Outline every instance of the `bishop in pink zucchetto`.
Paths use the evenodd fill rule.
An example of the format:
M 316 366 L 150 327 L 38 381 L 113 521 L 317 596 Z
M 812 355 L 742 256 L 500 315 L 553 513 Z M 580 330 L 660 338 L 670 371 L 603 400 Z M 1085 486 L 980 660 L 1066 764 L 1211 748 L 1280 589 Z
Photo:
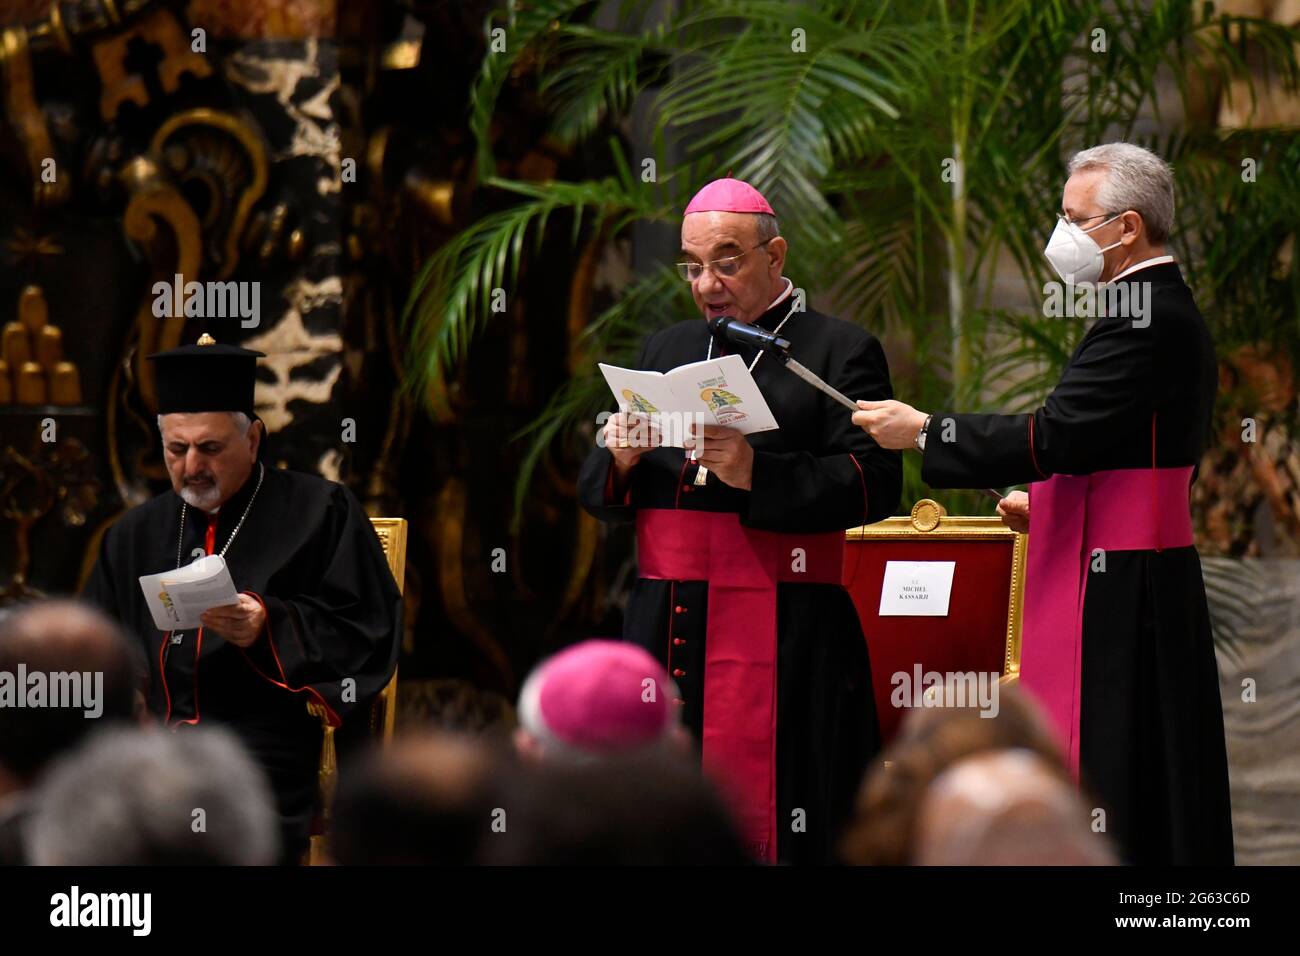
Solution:
M 566 759 L 586 760 L 637 753 L 686 741 L 676 710 L 677 689 L 667 672 L 646 650 L 620 641 L 588 640 L 561 651 L 535 668 L 523 686 L 518 705 L 520 728 L 515 741 L 523 756 L 545 760 Z
M 685 209 L 684 215 L 710 211 L 775 215 L 774 211 L 763 195 L 749 183 L 733 178 L 722 178 L 708 183 L 697 192 Z
M 665 375 L 678 368 L 690 376 L 691 390 L 713 405 L 682 435 L 672 435 L 673 417 L 631 407 L 632 387 L 613 389 L 619 408 L 609 413 L 578 478 L 579 502 L 593 516 L 608 523 L 635 522 L 637 579 L 626 602 L 622 637 L 653 655 L 677 685 L 675 705 L 684 732 L 699 742 L 699 762 L 729 804 L 749 854 L 765 862 L 825 864 L 834 860 L 836 833 L 852 804 L 864 770 L 880 749 L 880 734 L 867 645 L 853 601 L 842 584 L 846 528 L 872 523 L 893 513 L 900 501 L 901 456 L 882 449 L 851 422 L 850 413 L 752 345 L 755 328 L 788 340 L 791 358 L 852 399 L 893 397 L 883 348 L 866 328 L 816 311 L 785 271 L 788 247 L 772 205 L 753 184 L 729 176 L 709 182 L 691 198 L 682 215 L 677 273 L 688 285 L 697 312 L 647 335 L 635 368 Z M 752 413 L 760 394 L 780 427 L 762 431 Z M 807 828 L 791 829 L 792 814 L 806 821 Z

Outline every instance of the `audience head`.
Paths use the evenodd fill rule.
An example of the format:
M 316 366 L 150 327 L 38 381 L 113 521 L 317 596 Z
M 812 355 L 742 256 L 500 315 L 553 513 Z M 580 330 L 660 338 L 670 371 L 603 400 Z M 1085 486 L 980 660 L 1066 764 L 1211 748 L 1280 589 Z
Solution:
M 1010 865 L 1033 866 L 1056 865 L 1083 866 L 1117 864 L 1117 859 L 1106 835 L 1092 830 L 1089 815 L 1074 787 L 1040 756 L 1026 749 L 992 751 L 964 758 L 934 778 L 918 811 L 912 862 L 921 865 Z
M 268 865 L 276 862 L 279 850 L 279 820 L 272 792 L 262 772 L 231 731 L 215 728 L 190 728 L 180 732 L 135 728 L 105 729 L 51 766 L 35 795 L 26 841 L 32 863 L 39 865 Z
M 943 772 L 965 757 L 996 751 L 1023 749 L 1041 756 L 1047 769 L 1068 785 L 1072 782 L 1053 732 L 1033 701 L 1011 685 L 999 685 L 999 705 L 995 716 L 988 716 L 977 706 L 918 708 L 910 712 L 899 734 L 868 772 L 857 796 L 854 820 L 849 824 L 840 847 L 845 862 L 861 865 L 905 865 L 913 861 L 918 811 L 931 783 Z
M 375 750 L 362 757 L 352 771 L 344 769 L 336 798 L 330 849 L 332 858 L 340 864 L 381 865 L 421 864 L 432 865 L 459 865 L 471 863 L 491 822 L 488 788 L 499 764 L 494 754 L 471 738 L 446 733 L 420 732 L 399 739 L 385 750 Z
M 745 865 L 750 861 L 721 801 L 690 758 L 666 751 L 583 763 L 555 762 L 520 764 L 498 780 L 492 806 L 493 824 L 483 842 L 479 863 L 515 865 Z
M 0 622 L 0 681 L 8 685 L 0 688 L 0 792 L 30 787 L 51 758 L 67 751 L 92 732 L 120 720 L 130 720 L 142 715 L 143 664 L 113 621 L 88 605 L 66 600 L 52 600 L 29 604 L 11 612 Z M 38 684 L 42 687 L 43 705 L 18 707 L 7 695 L 26 694 L 30 704 Z

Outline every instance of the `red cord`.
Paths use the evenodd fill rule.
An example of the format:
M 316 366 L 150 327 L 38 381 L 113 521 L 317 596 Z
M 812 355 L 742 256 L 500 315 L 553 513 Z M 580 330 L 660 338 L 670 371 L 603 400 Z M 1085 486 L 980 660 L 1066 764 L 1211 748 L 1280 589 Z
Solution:
M 864 506 L 862 522 L 862 526 L 866 527 L 869 511 L 867 493 L 864 474 L 860 464 L 851 452 L 848 456 L 858 470 L 863 497 Z M 856 555 L 854 570 L 847 585 L 851 589 L 856 580 L 860 565 L 862 554 L 862 548 L 858 547 Z
M 293 693 L 306 693 L 327 712 L 327 723 L 334 727 L 341 726 L 342 720 L 319 692 L 309 684 L 295 688 L 289 684 L 275 645 L 270 616 L 265 601 L 260 594 L 250 591 L 240 592 L 246 594 L 258 601 L 266 614 L 265 628 L 267 641 L 273 658 L 281 677 L 278 681 L 261 670 L 248 655 L 246 649 L 242 647 L 238 648 L 249 666 L 260 676 L 273 685 Z
M 200 659 L 203 633 L 203 627 L 197 630 L 193 675 L 194 703 L 195 717 L 178 721 L 177 726 L 184 724 L 193 726 L 198 724 L 201 719 L 199 700 L 198 668 Z M 160 671 L 166 702 L 166 709 L 163 726 L 168 728 L 171 716 L 171 700 L 166 678 L 166 661 L 173 632 L 168 631 L 160 648 Z M 205 534 L 205 555 L 213 555 L 215 548 L 215 536 L 218 519 L 217 514 L 209 514 L 208 525 Z
M 1036 455 L 1034 445 L 1034 415 L 1031 413 L 1028 420 L 1029 442 L 1029 449 L 1033 466 L 1041 479 L 1045 480 L 1046 478 L 1036 460 Z

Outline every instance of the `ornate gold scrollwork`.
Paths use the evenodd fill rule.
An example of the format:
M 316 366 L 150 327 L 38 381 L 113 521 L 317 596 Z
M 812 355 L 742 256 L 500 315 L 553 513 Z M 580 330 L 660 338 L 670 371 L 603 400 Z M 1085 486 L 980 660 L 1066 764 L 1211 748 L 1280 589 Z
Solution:
M 184 323 L 184 316 L 160 317 L 154 316 L 152 287 L 154 279 L 171 282 L 177 273 L 188 281 L 196 280 L 200 274 L 202 259 L 200 222 L 192 207 L 164 176 L 153 159 L 139 155 L 123 166 L 120 177 L 131 196 L 122 217 L 125 235 L 145 246 L 154 264 L 150 280 L 150 289 L 137 309 L 134 340 L 134 376 L 147 409 L 156 409 L 157 401 L 153 371 L 144 358 L 148 353 L 178 346 Z M 171 237 L 165 241 L 159 234 L 158 226 L 160 222 L 170 227 Z
M 102 87 L 100 113 L 105 120 L 114 120 L 123 104 L 131 101 L 141 108 L 149 104 L 149 92 L 143 77 L 131 71 L 127 64 L 129 57 L 128 48 L 134 42 L 142 40 L 160 49 L 161 59 L 156 68 L 158 80 L 164 93 L 171 94 L 179 90 L 181 76 L 187 73 L 199 79 L 209 77 L 212 71 L 206 59 L 191 48 L 190 39 L 172 12 L 163 6 L 150 11 L 121 31 L 95 41 L 91 45 L 92 56 L 99 74 Z
M 37 102 L 27 34 L 22 26 L 14 26 L 4 30 L 0 38 L 0 60 L 3 66 L 3 78 L 5 114 L 21 145 L 32 176 L 33 200 L 37 207 L 48 207 L 66 202 L 71 194 L 71 174 L 67 171 L 60 171 L 56 163 L 52 168 L 45 165 L 56 160 L 52 140 L 42 111 Z M 47 168 L 52 169 L 53 181 L 47 181 L 43 174 Z
M 947 515 L 946 509 L 940 504 L 932 499 L 922 498 L 913 507 L 910 514 L 910 521 L 916 530 L 922 532 L 930 532 L 939 526 L 941 519 Z
M 161 168 L 166 169 L 192 204 L 196 198 L 204 200 L 196 210 L 203 234 L 208 272 L 217 279 L 225 279 L 233 272 L 239 260 L 239 243 L 253 207 L 265 192 L 268 173 L 266 149 L 259 136 L 246 122 L 228 113 L 206 108 L 199 108 L 176 114 L 161 125 L 151 140 L 149 152 Z
M 121 459 L 118 415 L 123 412 L 139 418 L 124 400 L 126 387 L 134 385 L 146 414 L 157 409 L 156 385 L 148 354 L 178 346 L 185 322 L 184 316 L 156 316 L 152 288 L 159 280 L 171 285 L 178 274 L 188 283 L 207 273 L 226 279 L 239 262 L 239 242 L 254 205 L 266 190 L 268 164 L 265 147 L 254 129 L 234 115 L 202 107 L 171 116 L 154 134 L 148 155 L 133 157 L 117 173 L 129 196 L 123 216 L 124 234 L 144 247 L 152 264 L 148 287 L 139 304 L 124 357 L 115 370 L 110 387 L 107 421 L 110 468 L 125 502 L 137 498 Z M 131 470 L 136 474 L 148 473 L 143 460 Z M 149 434 L 152 422 L 139 421 Z

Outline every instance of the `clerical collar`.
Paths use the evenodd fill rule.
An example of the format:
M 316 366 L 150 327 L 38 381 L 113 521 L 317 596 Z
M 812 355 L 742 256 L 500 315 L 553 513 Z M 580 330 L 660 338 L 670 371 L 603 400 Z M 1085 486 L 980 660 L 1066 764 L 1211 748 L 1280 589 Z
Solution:
M 764 328 L 764 322 L 770 322 L 775 318 L 779 323 L 780 319 L 776 319 L 776 314 L 780 306 L 793 295 L 794 288 L 792 280 L 783 276 L 782 280 L 785 284 L 782 292 L 775 298 L 762 315 L 755 319 L 754 324 Z
M 1133 265 L 1128 268 L 1108 281 L 1115 282 L 1126 277 L 1135 272 L 1151 267 L 1164 264 L 1174 263 L 1174 257 L 1171 255 L 1164 255 L 1147 259 Z

